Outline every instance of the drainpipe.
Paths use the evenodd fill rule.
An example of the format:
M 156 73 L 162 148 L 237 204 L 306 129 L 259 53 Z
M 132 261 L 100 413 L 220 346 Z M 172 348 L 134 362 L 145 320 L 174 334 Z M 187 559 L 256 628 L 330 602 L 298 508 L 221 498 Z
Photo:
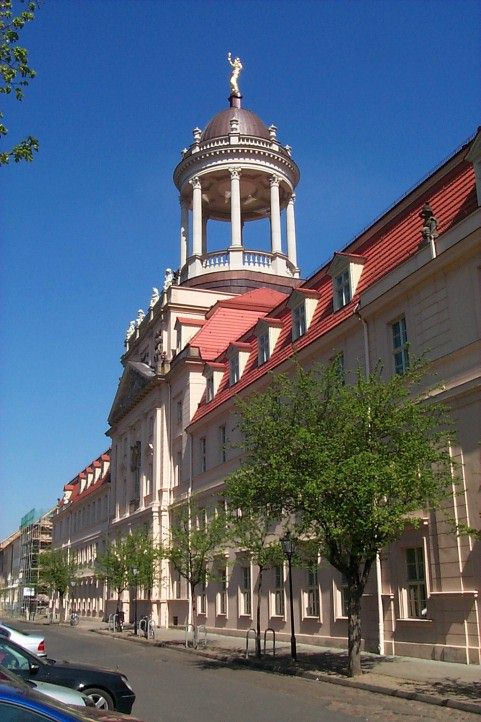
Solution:
M 376 572 L 376 590 L 378 614 L 378 646 L 380 655 L 384 655 L 385 651 L 385 640 L 383 614 L 382 587 L 382 578 L 380 554 L 377 551 L 375 568 Z M 369 340 L 368 323 L 360 314 L 360 300 L 355 307 L 355 314 L 361 322 L 363 327 L 364 352 L 365 364 L 365 371 L 367 377 L 370 373 Z

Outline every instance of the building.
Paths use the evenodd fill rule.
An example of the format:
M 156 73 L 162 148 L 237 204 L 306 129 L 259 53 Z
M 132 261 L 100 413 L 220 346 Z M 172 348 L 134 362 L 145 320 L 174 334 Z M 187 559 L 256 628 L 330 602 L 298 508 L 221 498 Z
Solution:
M 103 582 L 98 579 L 96 563 L 98 557 L 104 549 L 108 534 L 108 525 L 110 514 L 110 449 L 92 462 L 64 487 L 63 496 L 59 501 L 52 517 L 52 548 L 69 550 L 76 559 L 79 569 L 76 579 L 63 603 L 86 617 L 103 617 L 105 610 L 105 599 L 107 595 Z
M 21 607 L 19 591 L 20 553 L 21 549 L 20 544 L 20 531 L 15 531 L 8 537 L 0 542 L 0 611 L 4 613 L 16 613 Z
M 21 520 L 20 527 L 20 558 L 19 581 L 19 601 L 27 616 L 35 614 L 40 602 L 43 607 L 45 600 L 45 596 L 39 586 L 39 558 L 41 553 L 51 548 L 52 542 L 52 510 L 45 513 L 32 508 Z
M 150 529 L 158 542 L 168 537 L 173 510 L 193 495 L 208 515 L 220 504 L 225 476 L 239 464 L 233 409 L 235 396 L 264 389 L 271 371 L 284 370 L 294 354 L 305 365 L 338 357 L 347 371 L 362 364 L 368 372 L 380 358 L 387 374 L 402 372 L 410 354 L 426 354 L 444 383 L 437 397 L 450 405 L 459 436 L 451 452 L 463 470 L 463 490 L 452 495 L 451 508 L 456 521 L 479 528 L 481 512 L 479 438 L 481 423 L 481 136 L 480 132 L 311 277 L 301 282 L 297 262 L 294 202 L 299 173 L 289 146 L 281 144 L 275 126 L 266 127 L 257 115 L 243 108 L 240 93 L 233 87 L 228 108 L 221 111 L 201 130 L 197 128 L 173 175 L 180 196 L 179 271 L 167 269 L 162 293 L 154 288 L 147 312 L 140 310 L 126 333 L 123 372 L 109 417 L 111 445 L 111 484 L 104 487 L 74 479 L 77 497 L 68 484 L 53 524 L 65 524 L 54 544 L 92 550 L 106 530 L 113 540 L 140 528 Z M 481 542 L 469 536 L 456 537 L 439 515 L 420 512 L 423 524 L 417 529 L 407 528 L 399 542 L 382 551 L 363 600 L 364 647 L 372 651 L 480 664 Z M 308 570 L 294 569 L 294 613 L 299 640 L 315 644 L 346 646 L 347 625 L 343 578 L 322 559 Z M 253 623 L 253 591 L 258 571 L 245 555 L 232 553 L 229 559 L 219 558 L 218 581 L 209 582 L 198 594 L 199 621 L 210 629 L 243 636 Z M 188 617 L 189 590 L 164 561 L 156 588 L 139 591 L 139 614 L 150 610 L 160 626 L 183 624 Z M 279 638 L 289 638 L 288 603 L 285 595 L 286 569 L 282 564 L 266 573 L 262 628 L 274 628 Z M 92 588 L 92 581 L 83 590 L 82 614 L 114 610 L 115 595 Z M 226 248 L 210 251 L 209 232 L 214 223 L 226 229 Z M 95 496 L 109 500 L 100 504 L 102 518 L 85 510 Z M 131 608 L 129 592 L 122 601 Z

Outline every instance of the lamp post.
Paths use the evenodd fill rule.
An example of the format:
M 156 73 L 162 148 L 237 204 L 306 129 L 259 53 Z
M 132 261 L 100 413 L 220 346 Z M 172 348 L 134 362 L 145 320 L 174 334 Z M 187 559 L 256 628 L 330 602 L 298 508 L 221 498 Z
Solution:
M 284 555 L 287 557 L 288 562 L 289 580 L 290 619 L 291 627 L 291 656 L 294 661 L 297 661 L 297 656 L 296 641 L 294 623 L 293 599 L 292 576 L 292 557 L 295 551 L 295 542 L 291 535 L 289 530 L 281 540 L 280 539 Z
M 134 577 L 135 583 L 134 609 L 134 635 L 137 636 L 138 630 L 137 606 L 137 594 L 138 592 L 137 579 L 139 572 L 139 568 L 133 568 L 132 573 Z

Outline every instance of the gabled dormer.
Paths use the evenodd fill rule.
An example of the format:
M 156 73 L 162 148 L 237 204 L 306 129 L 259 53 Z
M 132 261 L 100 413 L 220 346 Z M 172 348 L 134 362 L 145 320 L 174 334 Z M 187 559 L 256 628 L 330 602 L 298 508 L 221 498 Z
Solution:
M 232 386 L 240 380 L 248 360 L 251 350 L 251 346 L 249 343 L 237 342 L 230 343 L 226 353 L 229 371 L 229 385 Z
M 481 206 L 481 129 L 478 129 L 478 132 L 471 145 L 470 149 L 465 157 L 473 166 L 475 174 L 477 200 L 478 206 Z
M 292 291 L 292 292 L 286 305 L 290 308 L 292 313 L 292 340 L 294 341 L 303 336 L 309 328 L 315 312 L 319 298 L 319 293 L 312 289 L 299 288 Z
M 259 366 L 267 362 L 274 350 L 283 324 L 280 319 L 270 318 L 265 317 L 265 318 L 259 320 L 255 328 L 255 334 L 257 338 L 258 352 L 258 364 Z
M 224 374 L 225 372 L 225 363 L 211 362 L 206 364 L 205 365 L 203 374 L 206 379 L 206 394 L 205 396 L 206 404 L 213 400 L 218 390 Z
M 362 272 L 365 261 L 364 257 L 356 254 L 340 253 L 335 253 L 327 271 L 332 280 L 333 300 L 333 310 L 336 311 L 348 304 L 352 299 L 355 294 Z
M 174 327 L 177 335 L 176 348 L 178 354 L 190 341 L 193 337 L 205 323 L 204 319 L 184 317 L 179 316 L 176 320 Z

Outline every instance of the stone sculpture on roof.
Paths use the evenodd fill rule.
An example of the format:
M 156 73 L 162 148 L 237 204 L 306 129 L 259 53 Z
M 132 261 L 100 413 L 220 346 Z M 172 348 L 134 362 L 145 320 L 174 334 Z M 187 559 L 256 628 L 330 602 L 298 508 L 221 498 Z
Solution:
M 438 222 L 429 203 L 425 202 L 423 207 L 419 215 L 419 217 L 423 219 L 422 234 L 423 239 L 422 243 L 428 243 L 438 237 L 437 226 Z
M 228 61 L 231 66 L 233 70 L 231 75 L 230 82 L 231 96 L 241 97 L 241 95 L 238 84 L 238 79 L 243 66 L 239 57 L 232 59 L 231 53 L 229 52 L 227 57 Z

